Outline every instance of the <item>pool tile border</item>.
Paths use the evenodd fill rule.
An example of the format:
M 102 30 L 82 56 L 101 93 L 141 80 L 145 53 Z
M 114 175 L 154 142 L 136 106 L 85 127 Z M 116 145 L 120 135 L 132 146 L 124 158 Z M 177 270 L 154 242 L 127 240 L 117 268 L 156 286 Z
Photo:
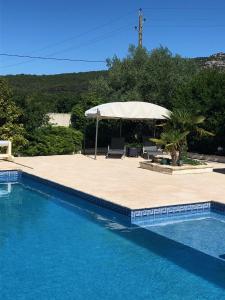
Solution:
M 144 217 L 154 217 L 152 218 L 159 217 L 168 216 L 176 214 L 183 214 L 190 213 L 203 212 L 210 211 L 211 206 L 211 202 L 206 201 L 208 202 L 195 203 L 179 205 L 165 206 L 146 209 L 134 210 L 131 211 L 131 218 L 134 219 Z
M 21 176 L 21 172 L 16 170 L 3 170 L 5 171 L 0 171 L 0 183 L 14 182 L 18 182 L 20 180 Z

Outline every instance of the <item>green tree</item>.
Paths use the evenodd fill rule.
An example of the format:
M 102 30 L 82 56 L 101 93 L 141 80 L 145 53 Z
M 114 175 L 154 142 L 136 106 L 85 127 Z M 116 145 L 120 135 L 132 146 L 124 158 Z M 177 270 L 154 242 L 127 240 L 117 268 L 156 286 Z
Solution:
M 23 123 L 26 130 L 26 131 L 30 132 L 44 125 L 47 125 L 49 119 L 47 115 L 49 111 L 49 107 L 43 104 L 41 99 L 41 95 L 37 94 L 33 94 L 31 95 L 25 96 L 23 100 L 20 103 L 23 112 L 20 118 L 22 123 Z
M 197 67 L 193 61 L 174 55 L 166 48 L 161 47 L 150 52 L 143 48 L 130 46 L 127 57 L 121 59 L 115 56 L 111 59 L 107 60 L 109 70 L 108 75 L 91 81 L 88 92 L 84 94 L 86 109 L 99 104 L 107 102 L 122 101 L 141 101 L 152 102 L 170 108 L 173 106 L 174 97 L 179 86 L 191 78 L 197 71 Z M 102 122 L 100 135 L 102 139 L 107 140 L 107 135 L 111 132 L 110 124 Z M 123 126 L 123 135 L 128 137 L 130 132 L 137 126 L 133 123 L 128 126 Z M 89 131 L 93 133 L 94 129 L 92 124 L 92 128 L 87 128 L 87 136 L 91 138 Z
M 12 99 L 12 93 L 8 85 L 5 80 L 1 79 L 0 80 L 0 139 L 5 140 L 11 140 L 13 144 L 13 150 L 14 154 L 17 154 L 27 142 L 27 141 L 24 137 L 25 131 L 23 125 L 19 123 L 19 116 L 20 118 L 22 112 L 21 111 L 15 104 Z
M 84 132 L 85 127 L 86 123 L 85 110 L 84 104 L 83 106 L 80 102 L 79 104 L 77 104 L 73 107 L 71 117 L 71 123 L 72 127 L 76 129 L 82 131 L 80 132 Z
M 174 97 L 178 86 L 189 79 L 197 71 L 197 67 L 194 62 L 176 55 L 175 56 L 166 48 L 161 47 L 150 52 L 149 52 L 144 48 L 130 46 L 127 57 L 121 60 L 116 56 L 108 60 L 109 71 L 108 76 L 101 79 L 101 85 L 106 87 L 105 89 L 106 93 L 105 97 L 108 102 L 113 101 L 127 101 L 132 100 L 143 101 L 147 101 L 166 106 L 168 108 L 172 107 Z M 100 79 L 96 79 L 96 83 L 100 81 Z M 102 81 L 106 81 L 104 85 Z
M 207 153 L 215 153 L 218 146 L 221 146 L 225 148 L 225 95 L 225 72 L 222 72 L 216 69 L 204 69 L 195 75 L 189 80 L 183 84 L 178 88 L 176 96 L 174 100 L 174 108 L 186 108 L 196 114 L 196 112 L 205 116 L 206 120 L 204 123 L 204 127 L 206 130 L 214 132 L 214 137 L 207 137 L 199 139 L 196 135 L 189 144 L 192 150 Z

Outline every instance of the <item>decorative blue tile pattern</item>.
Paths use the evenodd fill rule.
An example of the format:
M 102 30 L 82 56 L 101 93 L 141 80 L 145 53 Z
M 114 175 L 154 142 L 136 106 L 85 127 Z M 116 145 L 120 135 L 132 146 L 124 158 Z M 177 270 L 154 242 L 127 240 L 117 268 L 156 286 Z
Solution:
M 134 219 L 144 217 L 151 217 L 155 218 L 156 217 L 168 217 L 171 215 L 179 214 L 196 213 L 210 211 L 211 203 L 212 202 L 206 202 L 202 203 L 196 203 L 192 204 L 178 205 L 163 207 L 154 208 L 150 209 L 136 210 L 131 211 L 131 219 Z
M 7 182 L 5 183 L 10 182 L 18 182 L 21 176 L 21 172 L 17 171 L 0 171 L 0 183 Z

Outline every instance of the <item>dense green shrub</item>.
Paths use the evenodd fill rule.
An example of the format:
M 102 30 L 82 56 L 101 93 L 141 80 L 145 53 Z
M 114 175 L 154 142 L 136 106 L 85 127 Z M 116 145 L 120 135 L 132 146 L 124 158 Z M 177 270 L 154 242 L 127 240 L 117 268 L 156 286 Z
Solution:
M 81 104 L 77 104 L 73 107 L 71 117 L 71 121 L 72 127 L 83 132 L 85 127 L 86 122 L 85 111 L 84 106 Z
M 28 144 L 21 154 L 30 156 L 51 155 L 56 155 L 71 154 L 80 150 L 81 150 L 83 136 L 81 132 L 77 130 L 71 128 L 61 127 L 60 126 L 56 127 L 48 126 L 49 127 L 44 127 L 37 129 L 31 133 L 28 137 L 29 142 Z

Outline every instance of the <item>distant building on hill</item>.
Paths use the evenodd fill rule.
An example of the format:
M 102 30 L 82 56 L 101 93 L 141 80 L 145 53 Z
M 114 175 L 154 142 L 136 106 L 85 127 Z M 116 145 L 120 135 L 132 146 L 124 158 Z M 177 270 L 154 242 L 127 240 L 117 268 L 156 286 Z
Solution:
M 71 123 L 71 114 L 69 113 L 48 113 L 49 120 L 49 124 L 53 125 L 54 126 L 58 126 L 69 127 Z

